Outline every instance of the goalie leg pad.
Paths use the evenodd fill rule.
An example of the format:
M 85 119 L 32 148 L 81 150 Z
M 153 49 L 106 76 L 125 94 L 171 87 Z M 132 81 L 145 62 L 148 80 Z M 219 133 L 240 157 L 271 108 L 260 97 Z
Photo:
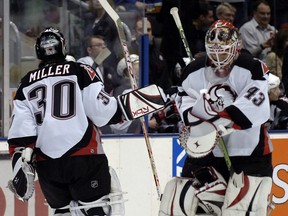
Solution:
M 111 186 L 110 193 L 93 202 L 87 202 L 79 201 L 79 207 L 73 207 L 71 208 L 71 212 L 79 212 L 79 209 L 89 215 L 95 215 L 119 216 L 123 216 L 125 215 L 125 211 L 123 194 L 119 180 L 117 175 L 115 171 L 112 167 L 109 167 L 109 170 L 111 178 Z
M 125 214 L 125 208 L 124 203 L 125 201 L 123 197 L 123 193 L 121 187 L 119 179 L 115 171 L 112 167 L 109 167 L 109 170 L 111 178 L 111 188 L 110 192 L 111 196 L 112 194 L 114 195 L 110 197 L 111 204 L 109 206 L 108 215 L 111 216 L 124 216 Z M 107 207 L 105 208 L 104 206 L 104 211 L 107 212 Z
M 9 181 L 8 182 L 8 188 L 14 193 L 17 198 L 23 201 L 28 201 L 32 196 L 34 192 L 34 188 L 35 170 L 33 166 L 29 163 L 27 162 L 26 158 L 28 158 L 28 156 L 23 157 L 23 151 L 25 155 L 25 148 L 18 148 L 20 149 L 16 149 L 15 153 L 13 155 L 12 159 L 13 175 L 13 179 Z
M 233 184 L 231 180 L 229 180 L 228 187 L 226 193 L 224 204 L 222 210 L 223 216 L 235 216 L 256 215 L 254 216 L 263 215 L 267 215 L 267 208 L 269 204 L 269 198 L 272 186 L 272 179 L 269 177 L 264 177 L 244 176 L 244 186 L 241 188 L 236 188 Z
M 193 181 L 193 179 L 189 178 L 175 177 L 172 179 L 166 184 L 163 195 L 161 200 L 159 213 L 158 216 L 171 216 L 169 215 L 178 216 L 195 215 L 198 204 L 198 200 L 195 196 L 195 190 L 193 186 L 192 187 Z
M 203 211 L 209 214 L 214 215 L 220 216 L 221 214 L 221 208 L 223 204 L 225 196 L 227 185 L 226 181 L 225 180 L 220 173 L 219 173 L 212 167 L 204 167 L 194 173 L 195 178 L 199 181 L 197 181 L 200 186 L 200 188 L 195 191 L 195 195 L 199 200 L 199 208 L 202 208 Z

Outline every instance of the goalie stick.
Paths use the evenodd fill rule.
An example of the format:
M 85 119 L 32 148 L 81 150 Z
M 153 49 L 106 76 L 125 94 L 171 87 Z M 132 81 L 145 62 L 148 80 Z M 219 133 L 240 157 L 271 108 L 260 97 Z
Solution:
M 121 44 L 123 53 L 125 58 L 129 75 L 131 86 L 133 90 L 137 89 L 138 87 L 135 77 L 132 64 L 130 57 L 129 50 L 128 50 L 126 38 L 124 32 L 123 26 L 119 16 L 118 15 L 111 6 L 108 2 L 107 0 L 99 0 L 99 1 L 101 5 L 114 22 L 116 26 Z M 146 144 L 147 149 L 149 156 L 151 166 L 154 177 L 154 179 L 156 186 L 158 197 L 161 200 L 162 193 L 161 190 L 158 176 L 154 159 L 150 142 L 148 134 L 144 117 L 141 117 L 140 120 L 142 129 Z
M 174 7 L 170 9 L 170 14 L 172 15 L 177 27 L 181 38 L 186 52 L 191 61 L 195 60 L 194 59 L 189 47 L 182 25 L 178 12 L 178 8 L 176 7 Z

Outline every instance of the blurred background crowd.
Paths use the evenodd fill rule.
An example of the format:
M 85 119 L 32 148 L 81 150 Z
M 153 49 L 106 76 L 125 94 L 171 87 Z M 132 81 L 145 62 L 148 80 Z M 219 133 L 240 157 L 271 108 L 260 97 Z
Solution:
M 286 130 L 288 126 L 288 108 L 286 96 L 288 89 L 288 0 L 282 0 L 180 0 L 107 0 L 121 18 L 135 73 L 138 78 L 139 86 L 143 86 L 149 83 L 158 85 L 163 91 L 166 97 L 166 105 L 165 109 L 151 115 L 147 119 L 150 133 L 177 133 L 181 125 L 180 118 L 174 103 L 174 99 L 180 79 L 181 72 L 187 63 L 187 55 L 182 41 L 170 11 L 171 7 L 178 7 L 179 14 L 190 49 L 195 59 L 205 54 L 205 34 L 210 25 L 217 19 L 227 20 L 235 25 L 241 34 L 244 49 L 248 50 L 252 55 L 266 63 L 271 73 L 278 77 L 281 82 L 277 85 L 276 97 L 270 99 L 273 109 L 269 123 L 269 130 Z M 30 70 L 37 68 L 39 63 L 34 52 L 35 39 L 43 29 L 50 26 L 60 29 L 66 39 L 68 54 L 76 61 L 91 65 L 93 67 L 99 66 L 107 93 L 116 96 L 131 89 L 126 67 L 116 27 L 113 21 L 97 0 L 9 0 L 9 7 L 8 20 L 10 30 L 9 35 L 9 63 L 10 89 L 16 88 L 22 76 Z M 0 22 L 0 90 L 3 86 L 4 62 L 4 37 L 3 24 L 8 15 L 5 11 L 3 1 L 1 1 Z M 101 129 L 103 133 L 141 133 L 141 129 L 136 121 L 127 125 L 107 126 Z M 148 39 L 148 60 L 143 57 L 143 44 L 141 38 L 144 34 Z M 145 84 L 143 66 L 146 62 L 148 66 L 148 80 Z M 4 110 L 0 108 L 1 115 L 0 120 L 2 119 Z M 1 95 L 1 106 L 3 103 L 3 91 Z

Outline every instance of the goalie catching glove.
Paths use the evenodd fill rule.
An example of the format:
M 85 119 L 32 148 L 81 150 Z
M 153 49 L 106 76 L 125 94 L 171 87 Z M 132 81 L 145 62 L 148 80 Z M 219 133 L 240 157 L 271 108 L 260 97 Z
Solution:
M 32 164 L 31 163 L 32 154 L 33 150 L 30 148 L 26 148 L 22 147 L 20 148 L 16 148 L 12 158 L 13 175 L 13 179 L 8 181 L 8 188 L 14 193 L 17 198 L 23 201 L 28 201 L 32 196 L 34 192 L 34 188 L 35 170 Z

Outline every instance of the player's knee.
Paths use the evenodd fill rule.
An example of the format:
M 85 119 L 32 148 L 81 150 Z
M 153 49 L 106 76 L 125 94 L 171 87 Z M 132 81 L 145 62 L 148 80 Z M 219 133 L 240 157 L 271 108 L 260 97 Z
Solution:
M 225 193 L 227 185 L 224 179 L 214 168 L 210 167 L 203 167 L 194 173 L 194 178 L 184 178 L 176 177 L 169 181 L 166 185 L 162 198 L 159 212 L 159 216 L 178 215 L 193 215 L 196 213 L 202 213 L 214 215 L 221 215 L 221 208 L 223 204 L 224 200 Z
M 248 214 L 251 215 L 267 215 L 267 208 L 269 204 L 269 198 L 271 190 L 272 184 L 272 179 L 269 177 L 264 177 L 244 176 L 244 186 L 241 188 L 237 188 L 234 186 L 232 181 L 229 181 L 226 193 L 224 204 L 222 208 L 222 215 L 225 216 L 233 215 L 238 216 L 244 216 Z M 239 194 L 244 191 L 246 191 L 241 197 L 240 199 Z M 237 199 L 237 202 L 234 201 Z
M 199 199 L 199 203 L 198 207 L 197 212 L 202 212 L 207 213 L 213 215 L 221 215 L 221 208 L 223 204 L 225 196 L 227 185 L 226 181 L 225 180 L 221 174 L 216 171 L 213 167 L 204 167 L 194 172 L 195 179 L 198 184 L 194 184 L 195 189 L 196 187 L 195 196 Z
M 175 177 L 169 181 L 166 185 L 162 197 L 160 205 L 159 216 L 164 216 L 177 215 L 175 216 L 184 215 L 194 215 L 196 211 L 198 203 L 198 200 L 196 196 L 195 198 L 195 190 L 193 186 L 192 188 L 193 180 L 194 179 L 188 178 L 179 177 Z

